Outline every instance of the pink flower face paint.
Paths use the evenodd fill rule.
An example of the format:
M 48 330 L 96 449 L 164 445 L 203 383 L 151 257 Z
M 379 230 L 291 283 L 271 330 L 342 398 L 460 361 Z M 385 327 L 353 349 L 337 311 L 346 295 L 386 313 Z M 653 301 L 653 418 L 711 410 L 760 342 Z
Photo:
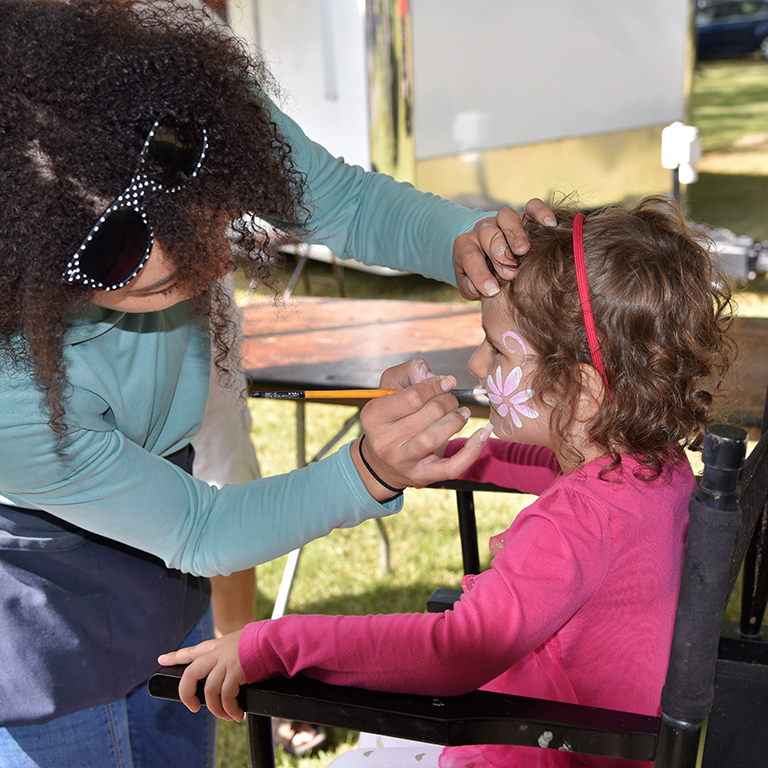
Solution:
M 521 364 L 512 369 L 504 379 L 500 364 L 494 374 L 489 374 L 487 378 L 487 385 L 488 397 L 501 419 L 501 428 L 504 435 L 508 437 L 513 437 L 515 428 L 523 427 L 521 416 L 530 419 L 537 419 L 539 414 L 536 410 L 525 403 L 531 399 L 534 394 L 533 390 L 527 389 L 518 391 L 523 374 L 522 369 L 528 358 L 526 346 L 521 337 L 516 333 L 509 331 L 502 336 L 502 342 L 509 352 L 514 353 L 514 349 L 510 346 L 509 339 L 513 340 L 519 345 L 523 355 L 523 360 Z

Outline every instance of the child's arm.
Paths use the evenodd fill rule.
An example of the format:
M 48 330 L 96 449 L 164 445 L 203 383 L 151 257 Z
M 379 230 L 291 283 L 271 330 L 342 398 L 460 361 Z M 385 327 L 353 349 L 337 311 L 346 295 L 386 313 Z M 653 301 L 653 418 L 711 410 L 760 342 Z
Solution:
M 196 688 L 199 680 L 206 678 L 205 689 L 206 704 L 211 713 L 220 718 L 242 722 L 245 714 L 236 701 L 241 687 L 246 682 L 238 657 L 238 646 L 242 629 L 214 640 L 206 641 L 195 646 L 184 648 L 177 651 L 161 655 L 157 661 L 162 665 L 189 664 L 179 684 L 179 693 L 181 701 L 194 713 L 200 709 L 201 704 L 196 694 Z
M 237 685 L 280 675 L 291 677 L 299 673 L 331 684 L 358 686 L 375 690 L 444 696 L 461 694 L 488 684 L 542 644 L 568 622 L 602 584 L 611 559 L 610 538 L 606 513 L 573 494 L 565 494 L 555 509 L 541 509 L 537 500 L 527 514 L 521 513 L 505 535 L 506 545 L 495 557 L 492 568 L 476 578 L 453 610 L 442 613 L 354 616 L 295 615 L 250 624 L 242 631 L 217 642 L 232 641 L 226 649 L 213 640 L 192 649 L 162 656 L 159 660 L 164 665 L 194 661 L 182 680 L 181 699 L 194 712 L 200 707 L 194 691 L 197 681 L 210 672 L 204 693 L 213 714 L 236 719 L 242 715 L 236 703 Z
M 514 488 L 520 492 L 538 495 L 548 488 L 560 472 L 554 452 L 549 448 L 536 445 L 518 443 L 497 439 L 490 439 L 483 453 L 459 478 L 465 480 L 492 483 L 502 487 Z M 443 452 L 444 458 L 449 458 L 460 450 L 466 444 L 466 438 L 456 438 L 448 442 Z
M 605 511 L 571 493 L 561 496 L 556 509 L 545 509 L 537 500 L 526 513 L 521 513 L 501 539 L 507 543 L 493 560 L 492 568 L 476 578 L 453 609 L 442 613 L 353 616 L 290 615 L 277 620 L 252 623 L 244 629 L 239 646 L 241 665 L 248 683 L 279 675 L 291 677 L 299 673 L 331 684 L 357 686 L 375 690 L 444 696 L 461 694 L 488 684 L 542 644 L 570 620 L 602 584 L 611 561 L 609 522 Z

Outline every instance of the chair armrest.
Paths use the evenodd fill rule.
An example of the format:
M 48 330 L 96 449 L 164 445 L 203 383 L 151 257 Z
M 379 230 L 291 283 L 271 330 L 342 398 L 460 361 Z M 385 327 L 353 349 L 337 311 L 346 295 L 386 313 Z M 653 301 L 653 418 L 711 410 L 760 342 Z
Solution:
M 514 488 L 506 486 L 500 486 L 494 483 L 460 479 L 448 479 L 429 484 L 426 488 L 479 492 L 490 492 L 497 493 L 518 494 L 522 492 Z
M 242 708 L 250 714 L 285 718 L 449 746 L 489 743 L 551 748 L 609 757 L 653 761 L 660 721 L 654 717 L 481 691 L 450 697 L 437 697 L 387 693 L 335 686 L 298 676 L 290 679 L 280 677 L 242 687 L 239 699 Z M 178 685 L 184 666 L 165 667 L 149 679 L 149 692 L 156 697 L 178 700 Z M 196 693 L 204 701 L 203 682 Z

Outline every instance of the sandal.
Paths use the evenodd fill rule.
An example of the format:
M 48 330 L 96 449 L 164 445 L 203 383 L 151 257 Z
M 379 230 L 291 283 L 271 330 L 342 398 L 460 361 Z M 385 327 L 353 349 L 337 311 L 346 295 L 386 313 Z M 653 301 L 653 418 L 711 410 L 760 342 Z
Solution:
M 273 743 L 282 747 L 287 754 L 297 757 L 303 757 L 311 750 L 323 743 L 328 738 L 323 727 L 299 721 L 294 721 L 278 718 L 272 718 Z

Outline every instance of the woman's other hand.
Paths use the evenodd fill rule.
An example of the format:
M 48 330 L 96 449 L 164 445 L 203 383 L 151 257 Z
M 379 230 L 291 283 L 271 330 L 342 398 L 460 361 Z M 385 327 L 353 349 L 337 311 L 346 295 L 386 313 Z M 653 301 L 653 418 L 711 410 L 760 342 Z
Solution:
M 492 296 L 499 292 L 499 284 L 487 267 L 486 255 L 491 259 L 498 275 L 504 280 L 513 280 L 518 266 L 516 256 L 525 254 L 530 246 L 523 224 L 529 218 L 548 226 L 554 226 L 556 221 L 552 211 L 541 199 L 535 198 L 527 202 L 522 216 L 510 208 L 503 208 L 495 218 L 484 219 L 477 223 L 473 230 L 460 236 L 455 240 L 453 248 L 456 275 L 459 289 L 463 297 L 469 300 L 477 300 L 484 296 Z

